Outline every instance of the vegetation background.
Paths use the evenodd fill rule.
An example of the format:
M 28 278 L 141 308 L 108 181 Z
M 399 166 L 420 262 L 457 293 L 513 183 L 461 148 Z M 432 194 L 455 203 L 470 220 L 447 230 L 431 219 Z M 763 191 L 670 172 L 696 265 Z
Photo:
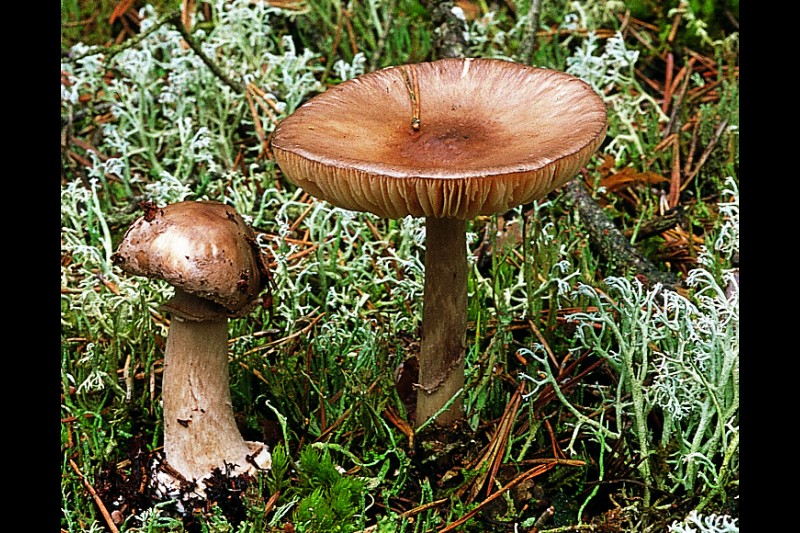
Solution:
M 61 0 L 61 531 L 365 532 L 484 531 L 603 531 L 738 532 L 739 428 L 738 212 L 739 156 L 738 1 L 469 0 L 450 2 L 351 0 L 202 1 Z M 541 202 L 470 222 L 470 322 L 464 428 L 447 438 L 413 431 L 409 422 L 424 276 L 424 225 L 419 219 L 383 220 L 368 214 L 344 211 L 310 197 L 285 179 L 269 157 L 269 134 L 281 119 L 325 87 L 381 67 L 436 58 L 445 29 L 455 28 L 466 56 L 502 58 L 569 72 L 592 84 L 609 106 L 609 134 L 599 152 L 575 180 Z M 157 501 L 148 487 L 149 465 L 161 446 L 160 381 L 168 319 L 159 309 L 171 290 L 161 283 L 123 274 L 110 258 L 144 200 L 164 204 L 205 198 L 233 205 L 254 227 L 275 279 L 272 307 L 230 322 L 230 354 L 233 402 L 243 436 L 270 444 L 274 467 L 244 488 L 230 487 L 215 499 L 181 513 L 171 501 Z

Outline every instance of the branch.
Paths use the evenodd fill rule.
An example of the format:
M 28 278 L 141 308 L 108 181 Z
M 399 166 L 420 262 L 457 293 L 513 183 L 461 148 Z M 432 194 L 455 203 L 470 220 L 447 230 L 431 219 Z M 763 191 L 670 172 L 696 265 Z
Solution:
M 686 210 L 681 204 L 673 208 L 668 210 L 661 216 L 655 217 L 641 224 L 636 232 L 634 240 L 639 241 L 652 236 L 660 234 L 684 222 L 686 218 Z M 628 240 L 634 235 L 634 228 L 623 230 L 623 234 Z
M 526 34 L 523 39 L 519 53 L 520 61 L 525 64 L 530 65 L 532 60 L 533 52 L 535 45 L 536 33 L 539 23 L 541 0 L 533 0 L 529 9 Z
M 207 56 L 183 24 L 181 9 L 174 9 L 159 17 L 155 23 L 145 31 L 136 36 L 131 38 L 120 44 L 107 47 L 92 47 L 83 54 L 68 58 L 72 61 L 77 61 L 90 55 L 105 54 L 107 63 L 115 56 L 126 49 L 134 47 L 152 33 L 165 24 L 172 24 L 188 45 L 211 71 L 218 78 L 235 92 L 240 95 L 246 92 L 245 84 L 235 82 L 228 78 L 214 61 Z
M 434 29 L 435 38 L 433 44 L 435 58 L 460 58 L 467 57 L 469 50 L 463 34 L 465 20 L 457 16 L 454 10 L 454 2 L 450 0 L 441 1 L 427 0 L 423 3 L 431 14 L 432 25 Z
M 230 80 L 212 60 L 204 53 L 199 45 L 194 39 L 184 25 L 182 19 L 181 10 L 172 11 L 172 15 L 169 21 L 178 31 L 189 46 L 214 74 L 218 78 L 235 92 L 243 95 L 246 91 L 246 87 L 241 83 L 237 83 Z
M 69 60 L 75 62 L 89 56 L 99 54 L 103 54 L 107 57 L 107 61 L 126 49 L 131 48 L 135 46 L 166 23 L 170 22 L 172 18 L 177 16 L 180 21 L 180 10 L 176 9 L 165 14 L 158 18 L 156 22 L 149 28 L 145 31 L 119 44 L 113 45 L 107 47 L 99 46 L 92 46 L 84 53 L 73 57 L 70 53 L 65 54 Z
M 593 199 L 580 177 L 572 180 L 565 185 L 565 191 L 569 202 L 575 207 L 589 232 L 590 242 L 612 267 L 616 271 L 620 274 L 624 274 L 630 271 L 645 277 L 645 285 L 651 286 L 659 282 L 666 288 L 674 290 L 680 286 L 680 282 L 674 274 L 661 271 L 649 260 L 631 245 L 622 232 L 616 227 L 603 210 Z

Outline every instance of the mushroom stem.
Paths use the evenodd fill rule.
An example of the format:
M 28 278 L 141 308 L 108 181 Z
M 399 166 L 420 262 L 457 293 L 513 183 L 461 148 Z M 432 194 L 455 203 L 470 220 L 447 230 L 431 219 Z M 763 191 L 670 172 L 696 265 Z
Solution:
M 419 358 L 419 382 L 415 423 L 418 428 L 443 407 L 464 386 L 464 372 L 467 318 L 467 283 L 466 220 L 428 217 L 426 221 L 425 282 L 424 291 L 421 350 Z M 463 403 L 460 395 L 434 422 L 440 426 L 446 426 L 463 416 Z
M 197 480 L 200 492 L 204 489 L 202 480 L 216 468 L 237 466 L 222 474 L 235 475 L 254 472 L 254 463 L 261 468 L 267 467 L 269 455 L 258 453 L 264 444 L 245 441 L 238 430 L 234 416 L 229 385 L 228 338 L 228 317 L 198 318 L 208 315 L 209 302 L 176 288 L 176 297 L 165 306 L 173 312 L 166 343 L 163 380 L 164 447 L 166 463 L 188 480 Z

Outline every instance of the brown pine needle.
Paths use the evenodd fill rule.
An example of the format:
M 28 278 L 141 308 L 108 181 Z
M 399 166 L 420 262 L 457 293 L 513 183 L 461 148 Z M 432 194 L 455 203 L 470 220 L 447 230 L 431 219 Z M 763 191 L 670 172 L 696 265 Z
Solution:
M 383 415 L 408 438 L 409 449 L 414 449 L 414 431 L 406 420 L 402 419 L 394 408 L 389 404 L 383 412 Z
M 679 138 L 675 136 L 673 141 L 671 177 L 668 198 L 668 204 L 670 209 L 674 208 L 678 205 L 680 197 L 681 185 L 680 152 Z
M 352 410 L 349 406 L 332 425 L 326 429 L 322 431 L 320 435 L 313 442 L 324 442 L 325 438 L 337 427 L 345 420 L 349 417 Z M 365 396 L 369 396 L 373 391 L 378 384 L 378 380 L 374 380 L 368 388 L 366 392 Z
M 486 489 L 487 498 L 491 493 L 493 482 L 501 465 L 508 440 L 508 438 L 521 403 L 522 394 L 525 384 L 522 380 L 514 393 L 503 415 L 503 418 L 497 432 L 495 451 L 490 472 L 487 480 Z
M 281 494 L 281 492 L 277 491 L 271 495 L 266 504 L 265 507 L 263 516 L 266 517 L 270 511 L 271 511 Z
M 325 314 L 325 312 L 323 312 L 313 318 L 311 322 L 303 328 L 285 337 L 255 347 L 241 354 L 245 356 L 265 350 L 277 345 L 285 343 L 306 333 L 312 329 L 316 324 Z M 318 311 L 318 308 L 313 311 Z
M 289 233 L 293 233 L 297 228 L 305 217 L 309 214 L 314 207 L 313 203 L 308 205 L 308 206 L 299 216 L 292 224 L 289 229 Z
M 109 528 L 114 533 L 118 533 L 119 531 L 100 497 L 92 486 L 87 480 L 78 467 L 74 460 L 70 458 L 69 461 L 70 465 L 80 478 L 97 505 Z
M 719 123 L 712 138 L 706 147 L 698 160 L 697 164 L 681 187 L 681 191 L 685 189 L 693 179 L 707 160 L 720 138 L 728 123 L 726 119 Z
M 489 496 L 493 484 L 492 482 L 501 464 L 506 443 L 521 400 L 521 392 L 525 382 L 521 382 L 506 406 L 505 410 L 486 450 L 480 458 L 467 466 L 469 470 L 481 471 L 470 483 L 461 487 L 456 493 L 460 498 L 469 488 L 469 493 L 466 498 L 467 503 L 474 501 L 482 487 L 486 486 L 486 495 Z M 483 465 L 489 465 L 485 470 Z
M 260 116 L 259 116 L 250 90 L 249 89 L 245 91 L 245 95 L 257 135 L 261 142 L 262 149 L 258 156 L 259 160 L 268 149 L 267 139 L 261 124 Z
M 528 320 L 528 323 L 531 329 L 535 334 L 537 338 L 542 344 L 551 361 L 555 366 L 555 368 L 560 368 L 552 350 L 541 332 L 532 320 Z
M 436 533 L 446 533 L 454 530 L 458 527 L 466 522 L 477 514 L 483 508 L 509 490 L 522 482 L 542 474 L 555 467 L 559 463 L 554 462 L 535 467 L 521 474 L 487 498 L 470 511 L 457 520 L 442 528 Z
M 432 508 L 450 501 L 446 498 L 441 499 L 426 503 L 419 506 L 411 509 L 400 514 L 399 516 L 403 518 L 408 518 Z
M 674 70 L 674 57 L 672 53 L 668 51 L 667 58 L 666 75 L 664 85 L 664 91 L 662 104 L 661 106 L 662 112 L 666 114 L 672 98 L 673 82 L 672 82 Z

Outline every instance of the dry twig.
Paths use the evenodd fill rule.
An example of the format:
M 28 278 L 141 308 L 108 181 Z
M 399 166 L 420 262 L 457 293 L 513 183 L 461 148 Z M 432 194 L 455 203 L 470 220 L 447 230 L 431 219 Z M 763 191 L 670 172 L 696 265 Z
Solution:
M 74 460 L 70 458 L 69 461 L 71 467 L 79 477 L 97 505 L 109 528 L 114 533 L 118 533 L 119 531 L 114 522 L 110 514 L 104 504 L 102 500 L 93 487 L 88 481 L 79 469 Z

